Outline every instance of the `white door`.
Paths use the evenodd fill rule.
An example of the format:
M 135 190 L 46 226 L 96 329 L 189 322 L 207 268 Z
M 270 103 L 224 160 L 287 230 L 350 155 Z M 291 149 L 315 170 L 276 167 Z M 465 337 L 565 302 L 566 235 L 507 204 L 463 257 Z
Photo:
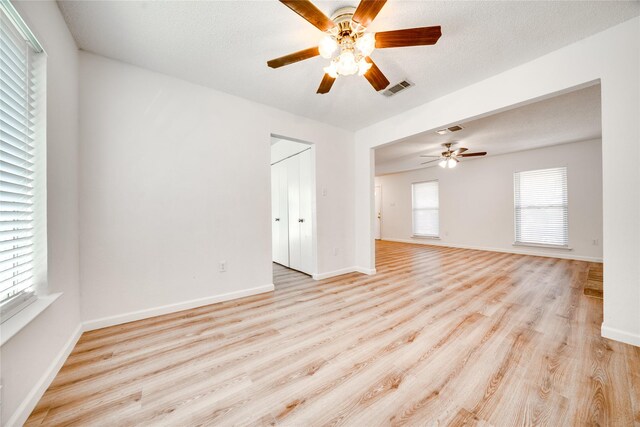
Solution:
M 288 246 L 289 236 L 288 209 L 288 172 L 286 164 L 281 161 L 278 165 L 279 173 L 279 193 L 280 197 L 279 204 L 280 204 L 279 211 L 279 221 L 278 221 L 280 233 L 279 240 L 280 244 L 279 261 L 282 265 L 289 266 L 289 244 Z
M 288 219 L 288 203 L 287 166 L 283 162 L 272 165 L 272 243 L 273 261 L 286 266 L 289 266 L 289 239 L 288 232 L 289 228 Z
M 381 239 L 381 209 L 382 205 L 381 198 L 381 186 L 375 186 L 375 213 L 376 217 L 375 226 L 375 239 Z
M 307 150 L 294 157 L 299 157 L 299 207 L 298 218 L 300 246 L 300 260 L 298 270 L 311 274 L 312 270 L 313 258 L 312 233 L 312 189 L 311 158 L 311 150 Z
M 279 225 L 280 217 L 279 219 L 280 197 L 279 191 L 280 185 L 280 176 L 278 167 L 278 163 L 271 166 L 271 214 L 272 236 L 272 260 L 275 262 L 279 262 L 278 258 L 279 256 L 281 242 L 280 241 L 280 229 Z
M 289 244 L 289 266 L 294 269 L 298 270 L 302 270 L 301 246 L 300 209 L 300 155 L 296 155 L 286 160 L 288 184 L 288 210 Z

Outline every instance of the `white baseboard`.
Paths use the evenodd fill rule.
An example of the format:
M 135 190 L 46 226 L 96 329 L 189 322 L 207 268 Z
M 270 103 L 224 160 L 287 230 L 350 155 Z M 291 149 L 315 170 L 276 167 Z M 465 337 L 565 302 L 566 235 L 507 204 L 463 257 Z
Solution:
M 368 275 L 375 275 L 376 273 L 377 272 L 375 268 L 372 269 L 360 267 L 354 267 L 355 271 Z
M 25 423 L 29 416 L 40 400 L 52 382 L 76 344 L 83 332 L 81 324 L 76 329 L 58 354 L 53 360 L 50 366 L 40 380 L 28 394 L 9 419 L 6 425 L 8 427 L 21 426 Z
M 348 267 L 341 269 L 324 273 L 315 274 L 311 275 L 314 280 L 321 280 L 342 275 L 357 272 L 369 275 L 375 274 L 377 270 L 373 269 L 366 269 L 354 266 L 352 267 Z
M 178 303 L 141 310 L 87 321 L 83 322 L 83 327 L 84 331 L 88 331 L 116 325 L 133 321 L 140 320 L 161 315 L 208 305 L 263 293 L 274 291 L 274 284 L 268 284 L 268 285 L 236 291 Z
M 601 327 L 601 335 L 606 338 L 636 346 L 640 348 L 640 335 L 631 333 L 614 328 L 609 327 L 604 325 L 604 322 Z
M 594 262 L 603 262 L 602 257 L 592 257 L 577 255 L 565 251 L 561 252 L 551 252 L 532 249 L 521 249 L 517 248 L 509 249 L 453 244 L 431 239 L 426 240 L 410 239 L 401 239 L 385 238 L 381 240 L 387 241 L 405 243 L 439 246 L 464 249 L 487 251 L 491 252 L 510 253 L 524 255 L 538 256 Z
M 315 280 L 321 280 L 346 274 L 352 273 L 356 271 L 355 267 L 348 267 L 344 268 L 328 272 L 322 273 L 313 274 L 312 277 Z

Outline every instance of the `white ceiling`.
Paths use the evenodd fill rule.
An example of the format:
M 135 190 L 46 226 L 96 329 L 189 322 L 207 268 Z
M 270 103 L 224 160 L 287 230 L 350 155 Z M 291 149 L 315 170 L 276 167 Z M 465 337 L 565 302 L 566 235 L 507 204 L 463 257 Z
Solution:
M 58 1 L 59 6 L 72 33 L 81 49 L 156 71 L 348 129 L 356 130 L 523 63 L 640 14 L 640 1 L 498 1 L 494 2 L 388 1 L 371 27 L 371 31 L 441 25 L 443 36 L 435 46 L 376 50 L 372 57 L 393 84 L 405 78 L 417 84 L 414 88 L 390 98 L 375 92 L 364 78 L 354 76 L 339 78 L 328 95 L 314 94 L 322 78 L 322 68 L 327 61 L 319 57 L 274 70 L 266 66 L 267 60 L 316 45 L 322 33 L 277 1 Z M 329 16 L 338 7 L 357 4 L 357 0 L 347 1 L 317 1 L 318 7 Z
M 416 135 L 399 142 L 387 145 L 375 150 L 376 175 L 380 175 L 421 168 L 437 166 L 437 162 L 430 165 L 421 165 L 419 163 L 433 159 L 418 157 L 422 154 L 429 155 L 439 155 L 443 150 L 441 144 L 448 142 L 458 142 L 457 146 L 469 148 L 469 152 L 486 151 L 488 156 L 560 144 L 601 138 L 601 111 L 600 84 L 565 94 L 467 122 L 460 123 L 464 129 L 442 136 L 432 131 Z M 482 161 L 482 157 L 464 159 L 463 162 L 474 161 Z

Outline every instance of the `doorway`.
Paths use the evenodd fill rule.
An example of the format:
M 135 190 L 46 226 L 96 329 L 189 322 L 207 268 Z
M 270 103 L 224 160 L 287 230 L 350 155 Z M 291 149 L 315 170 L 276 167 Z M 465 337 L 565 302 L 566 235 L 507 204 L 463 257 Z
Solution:
M 310 275 L 315 272 L 315 240 L 314 235 L 315 191 L 315 177 L 313 164 L 314 150 L 311 144 L 280 138 L 273 137 L 271 143 L 271 187 L 272 261 L 279 265 L 274 267 L 274 272 L 281 271 L 283 267 Z

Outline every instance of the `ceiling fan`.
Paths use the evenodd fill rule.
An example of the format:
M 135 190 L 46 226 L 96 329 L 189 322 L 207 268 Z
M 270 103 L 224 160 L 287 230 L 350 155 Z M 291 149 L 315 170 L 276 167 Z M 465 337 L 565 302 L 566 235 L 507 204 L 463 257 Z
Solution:
M 460 160 L 460 158 L 469 157 L 477 157 L 486 155 L 488 153 L 484 152 L 466 153 L 469 149 L 461 147 L 452 151 L 452 146 L 457 143 L 445 143 L 441 145 L 446 148 L 446 151 L 442 152 L 440 156 L 426 155 L 422 155 L 419 157 L 435 157 L 436 159 L 421 163 L 421 165 L 428 164 L 435 162 L 439 162 L 439 166 L 443 168 L 449 167 L 450 168 L 454 168 Z
M 269 67 L 277 68 L 314 57 L 319 55 L 332 61 L 324 69 L 325 73 L 317 91 L 318 95 L 328 93 L 337 77 L 358 74 L 364 76 L 377 92 L 389 86 L 389 81 L 370 57 L 374 49 L 389 48 L 435 44 L 441 36 L 441 26 L 422 27 L 373 33 L 365 31 L 385 4 L 387 0 L 361 0 L 357 8 L 347 7 L 339 9 L 329 18 L 308 0 L 279 0 L 285 5 L 326 34 L 321 40 L 318 46 L 299 51 L 267 62 Z

